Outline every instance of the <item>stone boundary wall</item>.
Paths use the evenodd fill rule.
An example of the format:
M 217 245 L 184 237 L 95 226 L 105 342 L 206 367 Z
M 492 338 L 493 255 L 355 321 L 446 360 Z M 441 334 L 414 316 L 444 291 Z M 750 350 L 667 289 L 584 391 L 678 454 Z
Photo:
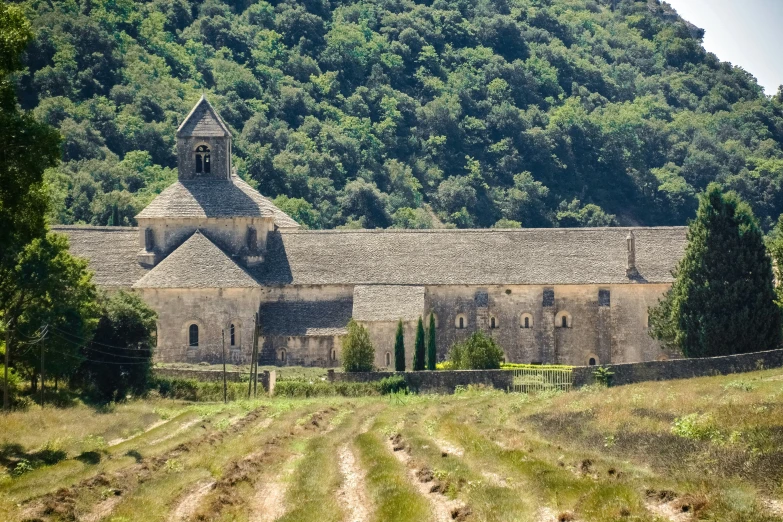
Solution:
M 783 367 L 783 349 L 768 351 L 699 359 L 677 359 L 665 361 L 601 365 L 614 373 L 611 384 L 615 386 L 650 381 L 660 381 L 748 372 L 764 369 Z M 573 384 L 576 388 L 594 383 L 593 373 L 597 367 L 576 367 L 573 371 Z
M 195 370 L 185 369 L 163 368 L 153 368 L 153 373 L 155 377 L 173 378 L 182 379 L 193 379 L 206 382 L 223 381 L 223 371 L 207 370 Z M 237 371 L 226 371 L 226 378 L 228 382 L 241 382 L 243 373 Z M 259 373 L 259 381 L 262 376 Z
M 173 378 L 180 379 L 193 379 L 205 382 L 222 382 L 223 375 L 223 371 L 207 370 L 196 370 L 165 368 L 154 368 L 153 373 L 155 377 Z M 272 395 L 276 381 L 276 371 L 263 370 L 258 373 L 258 386 L 266 393 Z M 243 378 L 248 376 L 247 373 L 236 371 L 226 371 L 226 378 L 227 382 L 242 382 Z
M 329 382 L 371 382 L 398 375 L 402 376 L 412 391 L 420 393 L 454 393 L 456 386 L 483 385 L 506 391 L 513 386 L 513 372 L 506 370 L 469 370 L 447 371 L 397 372 L 375 372 L 339 373 L 329 369 L 327 377 Z

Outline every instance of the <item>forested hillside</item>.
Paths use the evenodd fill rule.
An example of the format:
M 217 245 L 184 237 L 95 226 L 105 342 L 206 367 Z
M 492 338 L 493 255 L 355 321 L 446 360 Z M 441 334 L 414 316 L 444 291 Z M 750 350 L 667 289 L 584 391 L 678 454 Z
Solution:
M 695 194 L 713 180 L 741 193 L 768 228 L 783 210 L 783 94 L 768 99 L 751 75 L 704 51 L 699 31 L 657 0 L 288 0 L 284 1 L 156 0 L 25 0 L 23 4 L 37 36 L 25 55 L 26 71 L 17 79 L 20 102 L 40 119 L 57 127 L 64 137 L 62 166 L 48 173 L 54 201 L 53 219 L 61 223 L 134 224 L 133 215 L 176 178 L 175 128 L 204 91 L 233 130 L 237 172 L 308 227 L 429 227 L 652 225 L 683 224 L 695 212 Z

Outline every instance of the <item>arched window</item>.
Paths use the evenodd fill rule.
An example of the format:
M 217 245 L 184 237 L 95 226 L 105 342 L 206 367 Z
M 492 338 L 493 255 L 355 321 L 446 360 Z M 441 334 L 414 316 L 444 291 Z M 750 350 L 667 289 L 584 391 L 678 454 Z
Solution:
M 189 328 L 189 347 L 199 347 L 199 329 L 197 324 L 191 324 Z
M 596 358 L 592 357 L 590 357 L 588 363 L 589 366 L 595 366 L 597 363 Z
M 528 329 L 532 327 L 533 322 L 532 315 L 528 313 L 523 313 L 520 317 L 520 326 L 521 328 Z
M 493 316 L 491 316 L 490 321 L 490 328 L 493 329 L 497 328 L 498 327 L 498 323 L 496 318 Z
M 210 173 L 210 152 L 209 148 L 205 145 L 201 145 L 196 148 L 195 155 L 196 173 Z
M 287 357 L 286 351 L 285 349 L 281 349 L 280 352 L 280 361 L 283 363 L 287 362 L 286 361 L 286 355 Z
M 234 324 L 231 324 L 229 329 L 230 331 L 230 346 L 234 346 L 236 345 L 236 341 L 235 326 Z
M 457 329 L 462 329 L 466 328 L 467 324 L 467 320 L 465 315 L 463 314 L 458 314 L 455 318 L 454 324 Z
M 390 367 L 391 365 L 391 356 L 390 352 L 386 352 L 385 355 L 385 361 L 386 367 Z
M 560 328 L 572 328 L 572 319 L 570 314 L 565 311 L 561 311 L 556 315 L 555 320 L 555 327 Z

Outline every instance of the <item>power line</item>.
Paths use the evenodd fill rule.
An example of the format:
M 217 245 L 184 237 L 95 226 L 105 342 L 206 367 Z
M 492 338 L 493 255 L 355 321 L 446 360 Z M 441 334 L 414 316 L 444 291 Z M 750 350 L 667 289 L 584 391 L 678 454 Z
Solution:
M 61 340 L 79 347 L 92 352 L 113 357 L 118 357 L 132 359 L 148 359 L 149 357 L 134 355 L 125 355 L 102 351 L 92 347 L 88 344 L 84 344 L 84 345 L 56 334 L 52 334 Z M 138 350 L 133 348 L 125 348 L 128 350 Z M 152 352 L 151 348 L 149 351 Z
M 85 343 L 94 344 L 104 347 L 109 348 L 125 350 L 134 350 L 134 348 L 123 347 L 119 346 L 111 345 L 94 341 L 60 329 L 52 327 L 60 333 L 77 339 Z

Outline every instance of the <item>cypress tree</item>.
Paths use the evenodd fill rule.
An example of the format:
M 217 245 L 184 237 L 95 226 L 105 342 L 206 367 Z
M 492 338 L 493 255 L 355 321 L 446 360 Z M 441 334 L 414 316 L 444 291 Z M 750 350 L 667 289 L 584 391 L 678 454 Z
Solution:
M 401 319 L 398 323 L 396 334 L 394 350 L 395 358 L 395 371 L 405 371 L 405 350 L 404 343 L 403 324 Z
M 427 334 L 427 370 L 436 370 L 436 360 L 437 356 L 436 341 L 435 320 L 433 314 L 430 314 L 429 328 Z
M 658 306 L 650 310 L 650 335 L 679 350 L 687 357 L 706 357 L 775 349 L 781 341 L 781 312 L 777 304 L 770 259 L 765 248 L 763 234 L 749 206 L 733 193 L 723 194 L 718 184 L 711 184 L 699 198 L 699 206 L 696 218 L 690 223 L 687 236 L 688 242 L 684 257 L 677 266 L 674 283 Z
M 415 347 L 413 363 L 413 371 L 421 371 L 425 369 L 425 339 L 423 323 L 421 316 L 420 316 L 418 321 L 415 342 Z

